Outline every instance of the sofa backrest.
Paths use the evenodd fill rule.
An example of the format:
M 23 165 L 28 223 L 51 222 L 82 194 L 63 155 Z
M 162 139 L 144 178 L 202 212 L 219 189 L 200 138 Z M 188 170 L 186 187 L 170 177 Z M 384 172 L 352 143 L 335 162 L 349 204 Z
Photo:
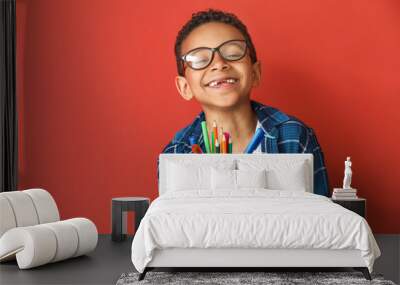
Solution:
M 60 220 L 59 212 L 56 203 L 50 193 L 42 189 L 28 189 L 30 190 L 5 192 L 0 193 L 0 237 L 7 231 L 12 228 L 19 227 L 29 226 L 46 223 L 55 222 Z
M 160 154 L 159 159 L 159 195 L 165 194 L 168 190 L 168 180 L 171 179 L 171 174 L 167 171 L 171 164 L 178 164 L 183 165 L 188 168 L 195 167 L 214 166 L 223 164 L 229 169 L 233 163 L 234 169 L 245 170 L 258 169 L 260 170 L 265 169 L 268 171 L 279 171 L 280 179 L 297 179 L 298 175 L 296 176 L 290 175 L 291 170 L 296 168 L 303 172 L 305 184 L 306 186 L 304 190 L 313 194 L 313 154 L 269 154 L 263 153 L 261 154 Z M 178 179 L 175 174 L 174 179 Z M 283 190 L 292 190 L 290 189 L 280 189 Z M 300 168 L 299 165 L 305 166 Z

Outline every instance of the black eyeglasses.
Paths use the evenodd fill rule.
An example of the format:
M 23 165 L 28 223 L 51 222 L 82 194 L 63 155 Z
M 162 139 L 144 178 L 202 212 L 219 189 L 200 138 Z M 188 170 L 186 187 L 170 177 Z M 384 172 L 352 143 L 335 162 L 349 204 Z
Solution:
M 181 57 L 182 61 L 186 63 L 189 67 L 195 70 L 199 70 L 207 68 L 212 62 L 214 57 L 214 53 L 217 52 L 224 60 L 231 61 L 237 61 L 243 58 L 246 54 L 247 48 L 247 44 L 245 40 L 230 40 L 220 44 L 217 48 L 201 47 L 191 50 Z

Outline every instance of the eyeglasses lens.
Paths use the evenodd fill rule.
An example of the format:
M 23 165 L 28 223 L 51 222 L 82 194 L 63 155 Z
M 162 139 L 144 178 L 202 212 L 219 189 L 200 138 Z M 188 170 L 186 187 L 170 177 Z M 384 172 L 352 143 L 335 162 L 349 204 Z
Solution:
M 225 44 L 220 47 L 220 52 L 223 58 L 227 60 L 234 61 L 239 59 L 243 57 L 246 51 L 246 46 L 245 42 L 239 41 L 233 41 Z
M 189 66 L 195 69 L 200 69 L 208 65 L 212 57 L 212 52 L 211 50 L 206 48 L 198 49 L 193 51 L 186 56 L 186 61 Z

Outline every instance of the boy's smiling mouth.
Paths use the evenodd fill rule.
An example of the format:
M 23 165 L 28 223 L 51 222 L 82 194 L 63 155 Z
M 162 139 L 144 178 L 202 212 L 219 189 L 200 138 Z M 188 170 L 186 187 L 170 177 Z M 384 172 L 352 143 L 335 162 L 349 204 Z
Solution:
M 204 85 L 207 87 L 214 88 L 230 87 L 234 85 L 239 81 L 237 78 L 231 77 L 222 77 L 224 78 L 219 78 L 211 80 L 211 81 Z

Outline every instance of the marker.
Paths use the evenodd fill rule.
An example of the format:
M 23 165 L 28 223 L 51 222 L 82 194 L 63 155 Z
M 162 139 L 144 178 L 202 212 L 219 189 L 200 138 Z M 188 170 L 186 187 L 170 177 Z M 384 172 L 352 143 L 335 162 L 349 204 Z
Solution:
M 263 132 L 262 128 L 257 128 L 257 129 L 252 139 L 246 148 L 244 152 L 245 153 L 253 153 L 253 152 L 258 146 L 261 142 L 264 136 L 264 132 Z
M 190 144 L 191 146 L 195 144 L 196 144 L 196 140 L 194 136 L 190 136 L 189 139 Z
M 206 149 L 206 153 L 210 153 L 210 147 L 208 133 L 207 126 L 205 121 L 202 121 L 201 124 L 203 137 L 204 143 Z

